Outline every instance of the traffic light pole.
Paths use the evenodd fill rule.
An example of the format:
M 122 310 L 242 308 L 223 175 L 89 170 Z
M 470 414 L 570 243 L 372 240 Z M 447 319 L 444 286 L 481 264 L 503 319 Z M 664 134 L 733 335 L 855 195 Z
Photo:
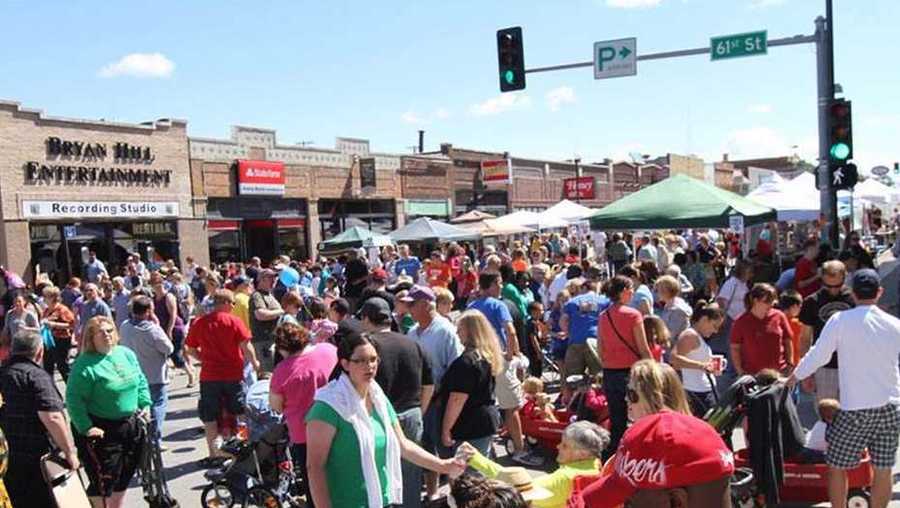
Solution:
M 833 248 L 839 248 L 839 224 L 837 204 L 837 194 L 834 187 L 830 170 L 829 121 L 828 109 L 834 97 L 832 38 L 829 30 L 831 26 L 831 0 L 827 0 L 827 20 L 819 16 L 816 20 L 816 35 L 818 110 L 819 144 L 819 159 L 818 170 L 820 186 L 820 209 L 826 221 L 829 242 Z

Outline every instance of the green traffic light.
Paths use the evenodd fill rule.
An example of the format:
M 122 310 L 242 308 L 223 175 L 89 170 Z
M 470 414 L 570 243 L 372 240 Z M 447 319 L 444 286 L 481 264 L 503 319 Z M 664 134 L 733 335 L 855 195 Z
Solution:
M 512 70 L 508 70 L 504 72 L 503 77 L 506 83 L 510 85 L 511 85 L 515 84 L 516 80 L 515 79 L 515 74 Z
M 842 143 L 838 142 L 831 146 L 830 150 L 830 154 L 832 158 L 839 160 L 846 160 L 850 153 L 850 147 L 846 143 Z

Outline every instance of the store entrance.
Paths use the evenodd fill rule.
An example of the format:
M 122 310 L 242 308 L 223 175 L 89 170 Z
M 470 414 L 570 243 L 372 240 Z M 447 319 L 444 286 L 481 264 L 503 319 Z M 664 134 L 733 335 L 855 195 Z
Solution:
M 254 256 L 259 257 L 266 266 L 276 255 L 276 236 L 275 231 L 276 225 L 274 220 L 244 220 L 242 226 L 245 241 L 244 245 L 245 253 L 244 259 L 248 259 Z

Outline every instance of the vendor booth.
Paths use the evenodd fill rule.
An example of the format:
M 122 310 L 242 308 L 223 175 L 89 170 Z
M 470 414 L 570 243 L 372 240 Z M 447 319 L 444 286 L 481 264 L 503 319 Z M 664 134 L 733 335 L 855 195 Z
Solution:
M 475 240 L 480 238 L 480 234 L 453 225 L 427 218 L 419 218 L 392 232 L 389 235 L 392 240 L 399 243 L 406 242 L 417 242 L 428 243 L 458 241 Z

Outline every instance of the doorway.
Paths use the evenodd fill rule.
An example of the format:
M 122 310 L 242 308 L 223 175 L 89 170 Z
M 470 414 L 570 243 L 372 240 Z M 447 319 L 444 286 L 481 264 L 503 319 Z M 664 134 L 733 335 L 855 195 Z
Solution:
M 276 225 L 274 220 L 268 219 L 266 220 L 244 220 L 242 226 L 245 241 L 244 245 L 245 251 L 244 259 L 248 259 L 254 256 L 259 257 L 265 266 L 276 256 Z

